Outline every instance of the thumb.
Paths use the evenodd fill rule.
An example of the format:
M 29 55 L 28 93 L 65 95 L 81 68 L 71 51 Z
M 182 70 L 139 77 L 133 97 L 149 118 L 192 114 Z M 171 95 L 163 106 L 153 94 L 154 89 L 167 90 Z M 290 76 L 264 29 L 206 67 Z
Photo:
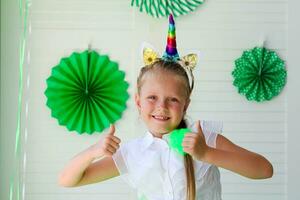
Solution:
M 197 134 L 203 135 L 203 133 L 200 121 L 199 119 L 196 125 Z
M 115 131 L 115 127 L 114 124 L 110 124 L 110 127 L 108 133 L 110 135 L 114 135 Z

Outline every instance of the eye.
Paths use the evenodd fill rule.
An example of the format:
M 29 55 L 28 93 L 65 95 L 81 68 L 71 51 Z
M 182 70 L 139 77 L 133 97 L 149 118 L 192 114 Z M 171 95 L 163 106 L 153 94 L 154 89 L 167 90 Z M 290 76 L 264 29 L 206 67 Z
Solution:
M 169 99 L 171 100 L 169 101 L 174 102 L 178 102 L 180 101 L 176 98 L 174 97 Z
M 155 100 L 157 98 L 153 95 L 149 96 L 146 98 L 150 100 Z

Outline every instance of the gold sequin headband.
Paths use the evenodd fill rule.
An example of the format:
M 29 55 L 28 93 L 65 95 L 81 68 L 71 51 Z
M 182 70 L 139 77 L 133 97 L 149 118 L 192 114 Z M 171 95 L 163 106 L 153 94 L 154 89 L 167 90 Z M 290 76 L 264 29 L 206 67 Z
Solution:
M 198 55 L 196 54 L 189 54 L 185 56 L 184 56 L 175 62 L 179 63 L 181 66 L 187 69 L 192 70 L 196 67 L 198 60 Z M 157 60 L 161 58 L 163 59 L 163 57 L 160 57 L 159 53 L 157 52 L 153 49 L 149 47 L 144 47 L 142 51 L 143 51 L 143 61 L 145 65 L 149 65 L 153 63 Z

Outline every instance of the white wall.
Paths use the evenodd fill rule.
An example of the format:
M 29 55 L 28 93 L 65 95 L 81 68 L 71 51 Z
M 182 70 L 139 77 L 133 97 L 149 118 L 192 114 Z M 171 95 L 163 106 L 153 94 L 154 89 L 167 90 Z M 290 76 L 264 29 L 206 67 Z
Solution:
M 300 1 L 289 1 L 288 20 L 288 60 L 289 79 L 288 77 L 289 83 L 287 93 L 287 100 L 286 104 L 287 108 L 287 127 L 286 125 L 287 133 L 287 140 L 288 142 L 286 146 L 287 152 L 287 169 L 288 173 L 287 180 L 287 196 L 289 200 L 296 199 L 300 199 L 300 196 L 298 184 L 300 176 L 300 171 L 298 167 L 300 163 L 300 159 L 299 154 L 300 150 L 299 139 L 299 119 L 300 107 L 299 102 L 300 96 L 299 92 L 300 81 L 299 76 L 300 72 L 299 63 L 299 49 L 300 39 L 299 41 L 300 29 L 299 13 Z
M 296 76 L 287 86 L 280 95 L 269 102 L 259 104 L 248 101 L 237 93 L 232 84 L 231 72 L 234 60 L 240 56 L 243 50 L 257 46 L 262 38 L 266 37 L 266 46 L 276 50 L 283 59 L 287 61 L 288 43 L 287 35 L 291 35 L 287 26 L 296 21 L 297 12 L 291 9 L 295 14 L 288 20 L 288 4 L 293 4 L 284 0 L 249 0 L 245 1 L 225 0 L 208 1 L 195 12 L 176 20 L 179 53 L 183 55 L 191 49 L 200 49 L 204 55 L 201 59 L 200 68 L 195 70 L 196 86 L 189 113 L 192 118 L 224 120 L 224 134 L 238 144 L 249 149 L 265 155 L 274 165 L 274 177 L 269 180 L 252 181 L 222 169 L 223 200 L 253 200 L 278 200 L 287 199 L 287 189 L 292 188 L 294 181 L 287 181 L 287 151 L 293 156 L 293 150 L 286 148 L 289 140 L 295 141 L 300 136 L 288 134 L 290 130 L 295 130 L 295 113 L 289 113 L 297 104 L 292 100 L 297 99 L 291 91 L 287 97 L 287 88 L 297 85 Z M 22 134 L 27 130 L 28 140 L 23 145 L 24 152 L 27 156 L 25 175 L 26 189 L 25 198 L 32 200 L 73 199 L 134 199 L 134 193 L 119 177 L 103 183 L 72 189 L 66 189 L 56 186 L 57 173 L 72 156 L 97 141 L 98 135 L 89 136 L 70 133 L 63 127 L 59 126 L 56 120 L 51 118 L 49 109 L 45 105 L 46 99 L 43 93 L 46 88 L 45 80 L 50 75 L 51 69 L 63 57 L 75 51 L 85 50 L 89 43 L 101 53 L 109 54 L 110 58 L 119 62 L 120 68 L 126 72 L 128 81 L 131 85 L 129 92 L 133 94 L 136 75 L 141 64 L 138 52 L 141 42 L 148 41 L 160 50 L 164 49 L 167 27 L 167 20 L 156 20 L 129 7 L 130 1 L 59 0 L 45 1 L 32 1 L 29 17 L 29 25 L 32 30 L 27 39 L 26 58 L 31 57 L 25 62 L 23 108 L 28 107 L 28 115 L 23 114 Z M 5 27 L 4 39 L 5 43 L 1 45 L 1 56 L 1 71 L 1 159 L 9 159 L 14 140 L 17 98 L 17 79 L 18 59 L 15 55 L 18 50 L 16 26 L 20 26 L 17 17 L 11 18 L 13 13 L 17 16 L 17 2 L 6 1 L 1 4 L 5 18 L 1 18 L 1 30 Z M 131 98 L 123 120 L 117 123 L 117 134 L 125 141 L 139 135 L 139 121 Z M 296 59 L 289 61 L 288 71 L 295 70 L 297 62 Z M 4 184 L 4 193 L 0 192 L 1 199 L 7 199 L 8 185 Z M 289 199 L 295 199 L 296 190 L 289 190 Z M 9 170 L 9 165 L 3 165 L 4 169 Z M 11 57 L 16 57 L 12 62 Z M 6 180 L 8 176 L 4 173 Z

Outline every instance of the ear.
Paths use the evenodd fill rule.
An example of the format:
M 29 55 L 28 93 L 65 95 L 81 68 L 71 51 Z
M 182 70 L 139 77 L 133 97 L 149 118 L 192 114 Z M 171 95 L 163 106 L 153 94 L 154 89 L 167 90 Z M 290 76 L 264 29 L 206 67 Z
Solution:
M 141 106 L 140 103 L 140 97 L 138 93 L 136 93 L 135 96 L 135 103 L 139 111 L 140 111 Z
M 190 103 L 190 98 L 188 98 L 184 107 L 184 113 L 185 113 Z
M 180 61 L 181 65 L 191 70 L 195 70 L 194 69 L 196 66 L 198 62 L 199 57 L 198 56 L 197 54 L 189 54 L 187 55 L 182 57 Z
M 142 45 L 142 51 L 141 51 L 144 64 L 147 65 L 152 64 L 154 62 L 160 57 L 158 52 L 155 50 L 153 46 L 152 46 L 148 43 L 144 42 Z

